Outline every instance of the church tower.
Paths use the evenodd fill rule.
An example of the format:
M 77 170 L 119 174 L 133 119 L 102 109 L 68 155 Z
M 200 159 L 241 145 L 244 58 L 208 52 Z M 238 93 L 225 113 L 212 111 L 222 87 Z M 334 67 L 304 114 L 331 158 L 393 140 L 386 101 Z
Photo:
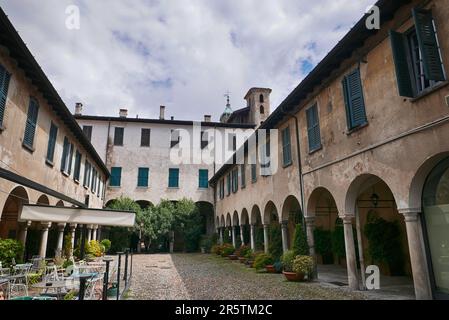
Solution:
M 227 123 L 233 112 L 230 103 L 230 94 L 226 94 L 225 97 L 227 98 L 227 102 L 226 107 L 223 113 L 220 118 L 220 122 L 223 123 Z
M 271 112 L 270 107 L 270 95 L 273 89 L 265 88 L 251 88 L 246 95 L 244 99 L 247 101 L 247 105 L 250 111 L 249 114 L 249 122 L 254 124 L 258 127 L 267 119 Z

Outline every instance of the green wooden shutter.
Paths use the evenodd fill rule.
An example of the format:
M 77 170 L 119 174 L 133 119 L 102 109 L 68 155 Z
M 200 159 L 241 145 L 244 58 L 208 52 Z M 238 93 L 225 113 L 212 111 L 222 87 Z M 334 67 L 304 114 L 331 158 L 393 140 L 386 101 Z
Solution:
M 199 172 L 199 187 L 202 188 L 208 188 L 208 170 L 206 169 L 200 169 Z
M 309 150 L 309 151 L 313 151 L 321 147 L 321 140 L 319 123 L 317 106 L 316 104 L 306 110 L 306 115 L 308 128 Z
M 75 180 L 79 181 L 80 177 L 81 159 L 82 156 L 78 149 L 76 152 L 75 161 L 74 177 L 74 181 Z
M 52 123 L 50 128 L 48 145 L 47 152 L 47 157 L 46 157 L 48 161 L 53 162 L 54 158 L 54 154 L 56 141 L 58 128 Z
M 72 163 L 74 150 L 74 146 L 75 145 L 71 144 L 69 146 L 70 154 L 69 152 L 68 167 L 67 173 L 70 175 L 72 170 Z
M 111 170 L 110 186 L 117 187 L 119 187 L 121 184 L 121 176 L 122 168 L 120 167 L 112 167 Z
M 0 65 L 0 127 L 4 126 L 3 125 L 3 121 L 6 107 L 6 103 L 9 85 L 10 79 L 10 75 L 3 66 Z
M 360 74 L 360 70 L 358 68 L 352 72 L 345 77 L 343 83 L 345 94 L 346 110 L 347 108 L 348 126 L 350 130 L 358 126 L 365 124 L 367 121 L 366 117 L 364 99 L 363 95 L 363 91 Z
M 179 186 L 179 169 L 169 169 L 169 187 L 172 188 L 178 188 Z
M 63 151 L 61 161 L 61 171 L 64 171 L 66 166 L 67 156 L 67 155 L 69 151 L 69 142 L 67 137 L 65 137 L 64 140 L 63 147 Z
M 29 147 L 32 148 L 33 146 L 37 120 L 38 116 L 38 104 L 36 100 L 32 98 L 31 97 L 29 104 L 28 112 L 27 117 L 24 138 L 23 143 Z
M 445 78 L 440 56 L 437 40 L 433 24 L 433 19 L 431 10 L 429 10 L 414 8 L 413 13 L 418 40 L 421 51 L 425 76 L 430 80 L 439 81 L 444 81 Z
M 411 73 L 409 68 L 409 64 L 407 59 L 408 55 L 405 36 L 403 34 L 390 30 L 389 34 L 392 48 L 397 80 L 399 95 L 405 97 L 414 97 L 414 91 L 411 78 Z
M 138 187 L 148 187 L 149 172 L 149 168 L 139 168 L 138 171 Z

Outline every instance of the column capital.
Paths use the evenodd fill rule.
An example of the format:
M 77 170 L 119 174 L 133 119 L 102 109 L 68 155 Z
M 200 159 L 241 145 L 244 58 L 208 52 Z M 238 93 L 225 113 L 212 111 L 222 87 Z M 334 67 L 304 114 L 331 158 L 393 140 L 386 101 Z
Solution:
M 413 222 L 418 221 L 419 217 L 420 214 L 422 210 L 419 208 L 401 208 L 403 209 L 398 209 L 398 212 L 404 216 L 406 222 Z
M 60 229 L 60 231 L 64 229 L 66 225 L 66 223 L 59 223 L 57 224 L 59 231 Z
M 288 225 L 288 220 L 284 220 L 282 221 L 281 221 L 280 225 L 281 223 L 281 227 L 287 227 Z
M 51 222 L 41 222 L 41 226 L 42 230 L 45 230 L 50 228 L 52 224 Z
M 77 224 L 75 223 L 71 224 L 70 223 L 70 228 L 75 229 L 77 228 Z
M 315 223 L 316 217 L 314 216 L 305 216 L 304 219 L 306 223 L 306 224 L 310 225 L 314 225 Z
M 352 224 L 352 222 L 355 217 L 356 216 L 350 215 L 346 215 L 339 217 L 343 220 L 343 224 Z

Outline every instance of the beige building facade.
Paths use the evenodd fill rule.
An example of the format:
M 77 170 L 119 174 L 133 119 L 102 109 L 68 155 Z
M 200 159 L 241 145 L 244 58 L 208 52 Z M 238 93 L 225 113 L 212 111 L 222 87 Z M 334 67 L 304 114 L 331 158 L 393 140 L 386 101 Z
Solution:
M 349 287 L 355 290 L 365 289 L 365 268 L 373 263 L 379 265 L 382 275 L 394 276 L 398 273 L 412 278 L 416 299 L 445 298 L 449 293 L 448 235 L 449 231 L 448 217 L 449 131 L 449 89 L 446 75 L 449 61 L 448 21 L 449 5 L 447 1 L 380 2 L 381 30 L 367 30 L 364 16 L 357 24 L 272 114 L 260 129 L 279 129 L 278 157 L 282 158 L 286 149 L 280 131 L 287 126 L 292 128 L 289 141 L 293 165 L 283 168 L 281 161 L 277 172 L 269 177 L 262 177 L 224 198 L 217 197 L 216 222 L 220 232 L 225 227 L 241 224 L 256 224 L 255 216 L 267 228 L 272 221 L 286 225 L 285 205 L 292 196 L 298 204 L 305 221 L 311 252 L 320 264 L 324 258 L 315 252 L 314 235 L 316 229 L 333 232 L 340 227 L 344 232 L 346 258 L 333 263 L 344 265 L 347 270 Z M 374 221 L 396 226 L 400 234 L 397 244 L 402 249 L 398 254 L 402 259 L 400 271 L 372 259 L 366 226 Z M 221 168 L 211 181 L 218 193 L 221 180 L 228 178 L 226 174 L 239 166 L 229 166 Z M 283 227 L 284 250 L 289 248 L 288 227 Z M 276 212 L 275 219 L 268 219 L 269 212 Z M 253 244 L 254 238 L 247 242 Z

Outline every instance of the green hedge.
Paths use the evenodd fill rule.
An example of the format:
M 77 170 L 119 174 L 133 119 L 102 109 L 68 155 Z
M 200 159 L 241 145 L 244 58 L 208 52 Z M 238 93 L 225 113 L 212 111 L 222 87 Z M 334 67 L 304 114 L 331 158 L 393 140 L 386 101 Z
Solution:
M 16 263 L 18 263 L 22 262 L 23 252 L 24 254 L 24 248 L 23 244 L 18 241 L 10 239 L 0 239 L 0 260 L 2 264 L 3 267 L 7 267 L 11 266 L 13 258 L 15 259 Z

